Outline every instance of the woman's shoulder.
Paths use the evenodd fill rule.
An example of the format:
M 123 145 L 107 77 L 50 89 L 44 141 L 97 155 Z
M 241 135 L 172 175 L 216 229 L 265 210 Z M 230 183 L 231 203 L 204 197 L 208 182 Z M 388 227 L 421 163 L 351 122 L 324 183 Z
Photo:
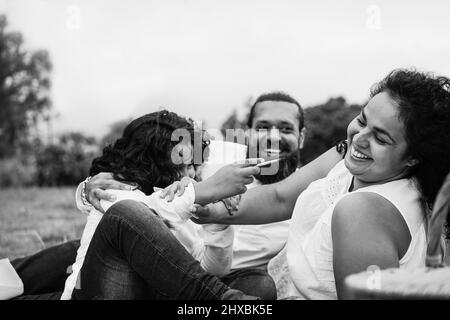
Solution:
M 396 208 L 406 221 L 411 232 L 413 235 L 423 224 L 425 216 L 424 208 L 421 201 L 420 193 L 413 179 L 402 179 L 367 187 L 356 190 L 355 194 L 359 194 L 360 198 L 368 194 L 377 194 L 380 199 L 382 198 L 391 203 Z
M 384 197 L 376 193 L 368 192 L 354 192 L 352 193 L 348 193 L 337 199 L 336 203 L 333 210 L 334 210 L 333 219 L 337 216 L 341 219 L 369 219 L 373 220 L 388 219 L 398 210 L 394 204 Z M 374 219 L 374 213 L 377 213 L 378 219 Z
M 333 211 L 332 220 L 332 229 L 344 231 L 346 233 L 354 233 L 363 236 L 367 236 L 372 235 L 376 238 L 385 240 L 389 239 L 405 252 L 411 239 L 409 227 L 403 216 L 398 209 L 392 202 L 378 194 L 374 193 L 358 193 L 350 193 L 340 199 L 336 204 Z

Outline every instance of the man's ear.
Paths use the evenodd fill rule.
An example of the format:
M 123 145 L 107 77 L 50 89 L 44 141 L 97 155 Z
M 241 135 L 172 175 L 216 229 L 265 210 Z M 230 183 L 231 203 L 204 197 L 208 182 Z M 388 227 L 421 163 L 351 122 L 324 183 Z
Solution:
M 302 149 L 303 148 L 306 135 L 306 128 L 302 128 L 300 132 L 299 139 L 299 149 Z

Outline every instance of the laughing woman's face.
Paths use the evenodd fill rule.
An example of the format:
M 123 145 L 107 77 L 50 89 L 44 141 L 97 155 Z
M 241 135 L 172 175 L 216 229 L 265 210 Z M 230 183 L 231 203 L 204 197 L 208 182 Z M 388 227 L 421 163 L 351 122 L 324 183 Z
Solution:
M 363 109 L 360 115 L 355 118 L 349 125 L 347 131 L 347 137 L 349 144 L 349 148 L 345 158 L 345 165 L 355 178 L 355 188 L 361 187 L 373 184 L 378 184 L 403 178 L 407 170 L 414 162 L 411 158 L 407 156 L 407 143 L 405 139 L 405 128 L 398 116 L 398 108 L 396 102 L 385 92 L 381 92 L 373 97 Z

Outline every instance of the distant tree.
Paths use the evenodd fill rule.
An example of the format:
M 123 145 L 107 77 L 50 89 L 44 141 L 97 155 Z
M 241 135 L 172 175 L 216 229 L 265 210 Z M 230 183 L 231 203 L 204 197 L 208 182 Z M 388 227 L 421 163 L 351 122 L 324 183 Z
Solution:
M 231 129 L 246 128 L 246 122 L 238 119 L 237 111 L 235 108 L 232 113 L 224 122 L 221 127 L 221 131 L 224 137 L 225 137 L 227 128 L 228 129 Z
M 51 186 L 74 185 L 82 181 L 88 175 L 92 160 L 98 153 L 98 146 L 95 138 L 86 136 L 81 133 L 75 132 L 62 134 L 58 139 L 57 143 L 43 146 L 41 150 L 37 152 L 36 157 L 37 184 L 41 186 Z
M 223 135 L 225 136 L 226 134 L 226 129 L 246 129 L 247 127 L 247 121 L 251 106 L 253 105 L 253 99 L 250 95 L 244 102 L 243 107 L 246 111 L 246 113 L 243 119 L 238 118 L 238 113 L 236 108 L 234 108 L 231 114 L 223 123 L 220 129 Z
M 306 135 L 305 144 L 302 153 L 302 163 L 306 164 L 334 145 L 338 142 L 346 138 L 346 132 L 347 126 L 350 122 L 361 110 L 361 106 L 354 104 L 349 106 L 343 97 L 330 98 L 326 103 L 316 106 L 305 108 L 305 126 L 307 130 Z
M 36 126 L 39 120 L 41 120 L 45 117 L 51 106 L 51 101 L 49 96 L 50 84 L 50 72 L 52 68 L 48 52 L 44 50 L 30 51 L 25 49 L 22 33 L 14 31 L 7 31 L 7 19 L 5 15 L 0 15 L 0 159 L 9 156 L 14 155 L 17 148 L 29 138 L 30 129 Z

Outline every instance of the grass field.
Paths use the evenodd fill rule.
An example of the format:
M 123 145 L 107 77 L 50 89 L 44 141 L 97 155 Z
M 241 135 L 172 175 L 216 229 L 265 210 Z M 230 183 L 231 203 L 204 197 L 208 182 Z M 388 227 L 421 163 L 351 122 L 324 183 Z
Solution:
M 80 237 L 85 223 L 86 217 L 76 209 L 74 197 L 76 187 L 65 187 L 63 188 L 38 188 L 16 189 L 0 189 L 0 258 L 7 257 L 11 259 L 17 257 L 28 255 L 50 246 L 72 239 Z
M 75 187 L 67 187 L 63 188 L 39 188 L 17 189 L 0 189 L 0 259 L 7 257 L 11 259 L 31 254 L 47 247 L 73 239 L 80 238 L 85 223 L 86 217 L 76 209 L 74 197 Z M 450 265 L 450 253 L 447 257 L 447 265 Z M 450 242 L 448 242 L 448 250 L 450 250 Z

